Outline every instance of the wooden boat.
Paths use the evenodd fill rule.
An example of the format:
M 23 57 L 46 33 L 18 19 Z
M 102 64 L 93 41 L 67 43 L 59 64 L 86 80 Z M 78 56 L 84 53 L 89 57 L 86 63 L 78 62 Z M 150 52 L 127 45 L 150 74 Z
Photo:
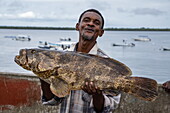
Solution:
M 41 95 L 40 85 L 38 77 L 37 77 L 34 75 L 28 74 L 14 73 L 10 73 L 0 72 L 0 113 L 3 110 L 12 109 L 16 107 L 23 106 L 30 106 L 36 102 L 40 101 Z

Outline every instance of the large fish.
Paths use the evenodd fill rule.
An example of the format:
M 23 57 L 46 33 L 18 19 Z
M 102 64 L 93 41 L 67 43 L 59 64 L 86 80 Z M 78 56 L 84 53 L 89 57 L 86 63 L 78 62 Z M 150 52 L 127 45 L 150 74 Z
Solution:
M 152 101 L 156 99 L 157 95 L 157 83 L 155 80 L 147 78 L 139 77 L 129 77 L 132 73 L 130 69 L 127 66 L 120 62 L 111 58 L 106 58 L 95 55 L 87 54 L 86 53 L 59 51 L 53 50 L 31 49 L 21 49 L 19 54 L 15 58 L 15 62 L 19 65 L 25 69 L 30 70 L 43 80 L 47 81 L 50 85 L 51 90 L 55 95 L 59 97 L 63 97 L 69 94 L 71 90 L 81 90 L 81 86 L 84 85 L 85 80 L 86 81 L 93 81 L 97 87 L 98 86 L 101 90 L 110 89 L 121 91 L 131 94 L 135 96 L 148 101 Z

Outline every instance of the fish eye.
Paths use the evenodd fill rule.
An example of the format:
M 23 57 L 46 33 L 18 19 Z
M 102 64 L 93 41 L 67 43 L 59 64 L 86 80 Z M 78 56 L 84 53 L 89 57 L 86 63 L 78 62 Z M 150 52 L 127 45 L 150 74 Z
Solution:
M 33 55 L 36 51 L 35 50 L 31 50 L 31 52 Z

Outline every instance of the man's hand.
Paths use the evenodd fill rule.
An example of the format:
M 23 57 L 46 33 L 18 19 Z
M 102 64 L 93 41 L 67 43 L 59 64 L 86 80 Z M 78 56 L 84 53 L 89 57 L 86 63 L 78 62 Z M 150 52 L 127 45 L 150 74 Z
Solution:
M 85 82 L 85 84 L 86 85 L 82 86 L 82 90 L 89 94 L 90 95 L 101 95 L 102 93 L 102 92 L 98 87 L 97 88 L 93 82 Z
M 95 109 L 97 112 L 101 112 L 103 110 L 104 104 L 104 96 L 102 92 L 103 91 L 98 88 L 98 86 L 97 88 L 93 82 L 85 82 L 85 84 L 86 85 L 82 86 L 82 90 L 89 94 L 90 95 L 92 95 L 93 100 L 93 104 Z
M 166 81 L 168 82 L 163 83 L 163 87 L 162 85 L 163 89 L 166 89 L 164 90 L 170 93 L 170 81 Z

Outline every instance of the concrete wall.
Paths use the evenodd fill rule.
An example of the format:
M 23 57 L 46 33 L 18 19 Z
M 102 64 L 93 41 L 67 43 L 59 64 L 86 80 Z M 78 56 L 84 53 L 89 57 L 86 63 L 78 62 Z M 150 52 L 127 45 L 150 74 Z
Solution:
M 133 96 L 126 94 L 123 93 L 122 95 L 121 102 L 118 108 L 112 113 L 170 113 L 170 94 L 169 94 L 162 89 L 161 85 L 159 85 L 158 88 L 158 98 L 153 102 L 144 101 L 137 98 Z M 58 108 L 57 106 L 43 106 L 39 100 L 40 90 L 39 84 L 39 80 L 37 77 L 33 76 L 20 74 L 10 73 L 0 73 L 0 77 L 4 77 L 5 76 L 8 78 L 18 78 L 31 81 L 36 83 L 37 85 L 34 84 L 33 87 L 27 87 L 27 91 L 29 91 L 28 96 L 30 100 L 32 95 L 32 97 L 37 97 L 34 101 L 34 102 L 35 103 L 28 107 L 27 105 L 19 106 L 21 107 L 15 107 L 10 110 L 6 110 L 2 112 L 5 113 L 23 113 L 56 113 Z M 0 99 L 0 102 L 1 104 L 1 100 Z M 31 83 L 30 85 L 32 85 Z M 1 97 L 0 98 L 1 99 L 2 99 Z M 0 111 L 1 113 L 1 109 Z M 39 94 L 36 94 L 37 93 Z
M 114 113 L 170 113 L 170 92 L 169 94 L 162 89 L 161 85 L 159 85 L 158 88 L 158 97 L 155 101 L 151 102 L 146 101 L 137 99 L 136 97 L 126 94 L 123 93 L 122 95 L 121 102 L 118 109 L 115 110 Z

